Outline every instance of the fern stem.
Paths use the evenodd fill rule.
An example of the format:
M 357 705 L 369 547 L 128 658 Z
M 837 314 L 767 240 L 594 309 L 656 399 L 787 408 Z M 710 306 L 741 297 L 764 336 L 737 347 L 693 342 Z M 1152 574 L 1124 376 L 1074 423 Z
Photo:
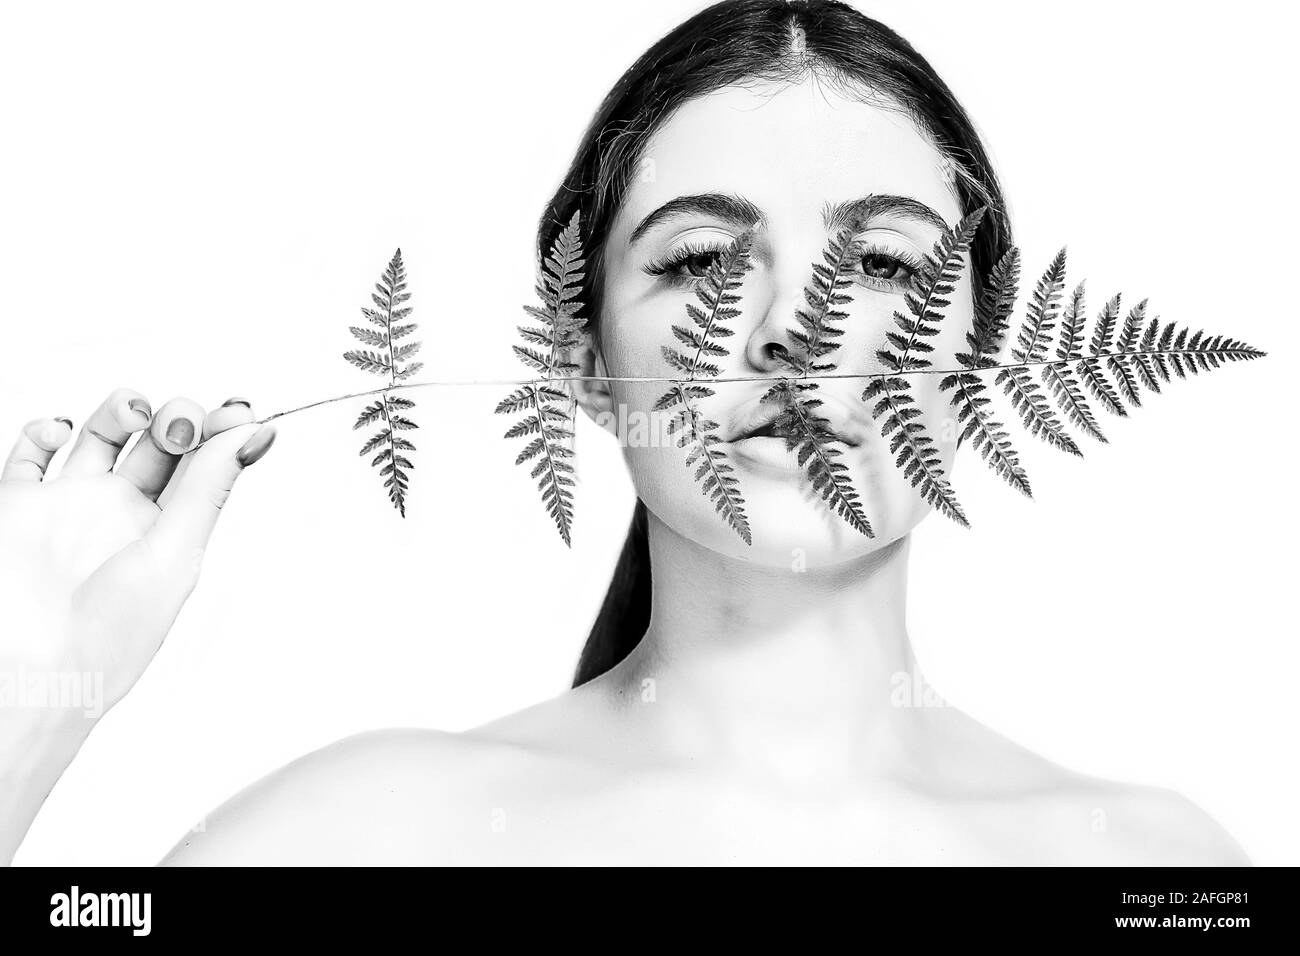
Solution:
M 405 517 L 405 494 L 398 479 L 399 474 L 398 459 L 398 449 L 395 443 L 395 432 L 390 413 L 388 391 L 384 390 L 380 397 L 385 422 L 387 429 L 391 456 L 393 489 L 402 517 Z M 388 343 L 388 350 L 390 381 L 390 387 L 397 384 L 392 329 L 393 306 L 397 293 L 397 279 L 398 273 L 394 272 L 394 276 L 388 297 L 388 303 L 385 313 L 385 333 Z
M 675 385 L 690 380 L 660 376 L 623 376 L 567 375 L 544 378 L 527 378 L 436 380 L 396 384 L 320 400 L 277 412 L 250 423 L 261 425 L 276 419 L 321 406 L 354 399 L 381 395 L 388 392 L 429 387 L 522 386 L 573 381 L 608 382 Z M 871 373 L 816 373 L 806 376 L 810 380 L 863 380 L 907 375 L 972 373 L 977 374 L 1005 369 L 1049 365 L 1073 365 L 1085 360 L 1101 359 L 1113 356 L 1185 354 L 1219 354 L 1223 352 L 1239 352 L 1250 358 L 1266 356 L 1266 352 L 1244 349 L 1221 349 L 1208 351 L 1197 349 L 1170 349 L 1133 350 L 1122 352 L 1102 352 L 1095 355 L 1080 355 L 1067 360 L 1051 359 L 990 365 L 979 368 L 931 368 Z M 746 375 L 742 376 L 721 376 L 708 379 L 708 383 L 774 382 L 772 375 Z M 196 449 L 212 439 L 208 438 L 196 445 Z

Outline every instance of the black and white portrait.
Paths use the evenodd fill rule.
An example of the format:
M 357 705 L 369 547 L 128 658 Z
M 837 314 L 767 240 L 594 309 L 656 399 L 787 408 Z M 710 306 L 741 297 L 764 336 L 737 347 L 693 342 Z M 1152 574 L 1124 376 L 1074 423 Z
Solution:
M 1300 861 L 1296 755 L 1293 444 L 1280 436 L 1295 329 L 1291 294 L 1293 15 L 1263 2 L 1237 6 L 787 0 L 555 1 L 490 6 L 413 3 L 11 5 L 0 42 L 6 140 L 0 189 L 0 302 L 6 357 L 0 383 L 0 858 L 19 866 L 429 865 L 434 866 L 1284 866 Z

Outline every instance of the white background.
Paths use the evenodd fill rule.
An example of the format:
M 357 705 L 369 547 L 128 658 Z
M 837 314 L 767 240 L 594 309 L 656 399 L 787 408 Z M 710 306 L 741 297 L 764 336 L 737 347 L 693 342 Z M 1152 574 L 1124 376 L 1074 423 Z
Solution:
M 889 0 L 863 8 L 910 39 L 954 89 L 984 133 L 1006 187 L 1028 277 L 1068 243 L 1072 281 L 1087 276 L 1093 306 L 1116 290 L 1167 318 L 1247 341 L 1271 354 L 1171 385 L 1124 420 L 1104 419 L 1110 445 L 1087 444 L 1080 462 L 1014 431 L 1037 494 L 1025 501 L 967 453 L 954 474 L 974 530 L 931 516 L 914 538 L 909 625 L 927 676 L 949 700 L 1030 748 L 1082 772 L 1179 789 L 1224 823 L 1258 864 L 1300 863 L 1297 815 L 1294 441 L 1285 436 L 1295 338 L 1294 22 L 1281 4 L 1014 4 Z M 37 415 L 84 418 L 114 386 L 139 388 L 158 406 L 180 394 L 212 407 L 242 394 L 263 414 L 381 384 L 340 359 L 370 288 L 397 245 L 405 252 L 424 346 L 424 379 L 516 376 L 508 345 L 532 289 L 533 227 L 601 96 L 643 49 L 698 7 L 696 2 L 366 3 L 6 4 L 0 37 L 0 311 L 6 352 L 0 379 L 0 440 Z M 290 759 L 351 732 L 395 724 L 461 729 L 563 691 L 621 544 L 633 497 L 613 440 L 583 421 L 576 548 L 564 550 L 491 410 L 501 388 L 410 391 L 420 429 L 408 520 L 393 512 L 350 427 L 360 403 L 338 403 L 283 419 L 276 447 L 242 478 L 209 550 L 202 580 L 158 658 L 129 697 L 100 724 L 49 800 L 16 859 L 21 864 L 150 864 L 225 797 Z

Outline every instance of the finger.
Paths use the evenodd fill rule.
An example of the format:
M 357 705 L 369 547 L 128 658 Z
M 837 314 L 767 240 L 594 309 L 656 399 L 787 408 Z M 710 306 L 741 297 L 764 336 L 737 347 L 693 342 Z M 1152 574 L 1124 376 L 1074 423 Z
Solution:
M 88 418 L 59 473 L 59 477 L 105 474 L 112 470 L 121 450 L 131 434 L 150 425 L 151 411 L 149 402 L 138 392 L 123 387 L 114 391 Z
M 252 422 L 255 418 L 249 400 L 238 397 L 231 397 L 221 406 L 209 412 L 204 419 L 202 433 L 202 441 L 206 441 L 232 427 Z M 165 507 L 188 468 L 196 452 L 192 451 L 182 457 L 178 466 L 156 501 L 159 507 Z
M 174 398 L 165 404 L 154 417 L 152 424 L 133 446 L 117 470 L 117 474 L 136 486 L 141 493 L 152 500 L 156 500 L 175 470 L 182 454 L 188 452 L 199 442 L 205 414 L 201 406 L 187 398 Z
M 72 436 L 73 423 L 67 418 L 33 420 L 24 426 L 0 473 L 0 481 L 41 481 L 54 455 Z
M 264 455 L 276 438 L 276 429 L 272 424 L 235 426 L 216 436 L 193 453 L 192 461 L 159 517 L 144 538 L 159 562 L 165 567 L 187 566 L 195 569 L 239 475 Z

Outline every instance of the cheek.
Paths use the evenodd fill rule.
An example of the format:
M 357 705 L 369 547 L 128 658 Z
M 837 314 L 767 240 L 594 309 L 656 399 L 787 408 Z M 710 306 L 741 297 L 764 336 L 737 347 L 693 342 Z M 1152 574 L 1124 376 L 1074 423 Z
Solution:
M 661 346 L 673 342 L 663 305 L 656 307 L 647 302 L 620 305 L 616 302 L 605 307 L 603 319 L 602 352 L 610 375 L 632 377 L 647 376 L 665 376 L 669 373 L 661 359 Z M 628 389 L 626 397 L 628 402 L 645 401 L 651 403 L 659 396 L 645 394 L 643 390 Z

